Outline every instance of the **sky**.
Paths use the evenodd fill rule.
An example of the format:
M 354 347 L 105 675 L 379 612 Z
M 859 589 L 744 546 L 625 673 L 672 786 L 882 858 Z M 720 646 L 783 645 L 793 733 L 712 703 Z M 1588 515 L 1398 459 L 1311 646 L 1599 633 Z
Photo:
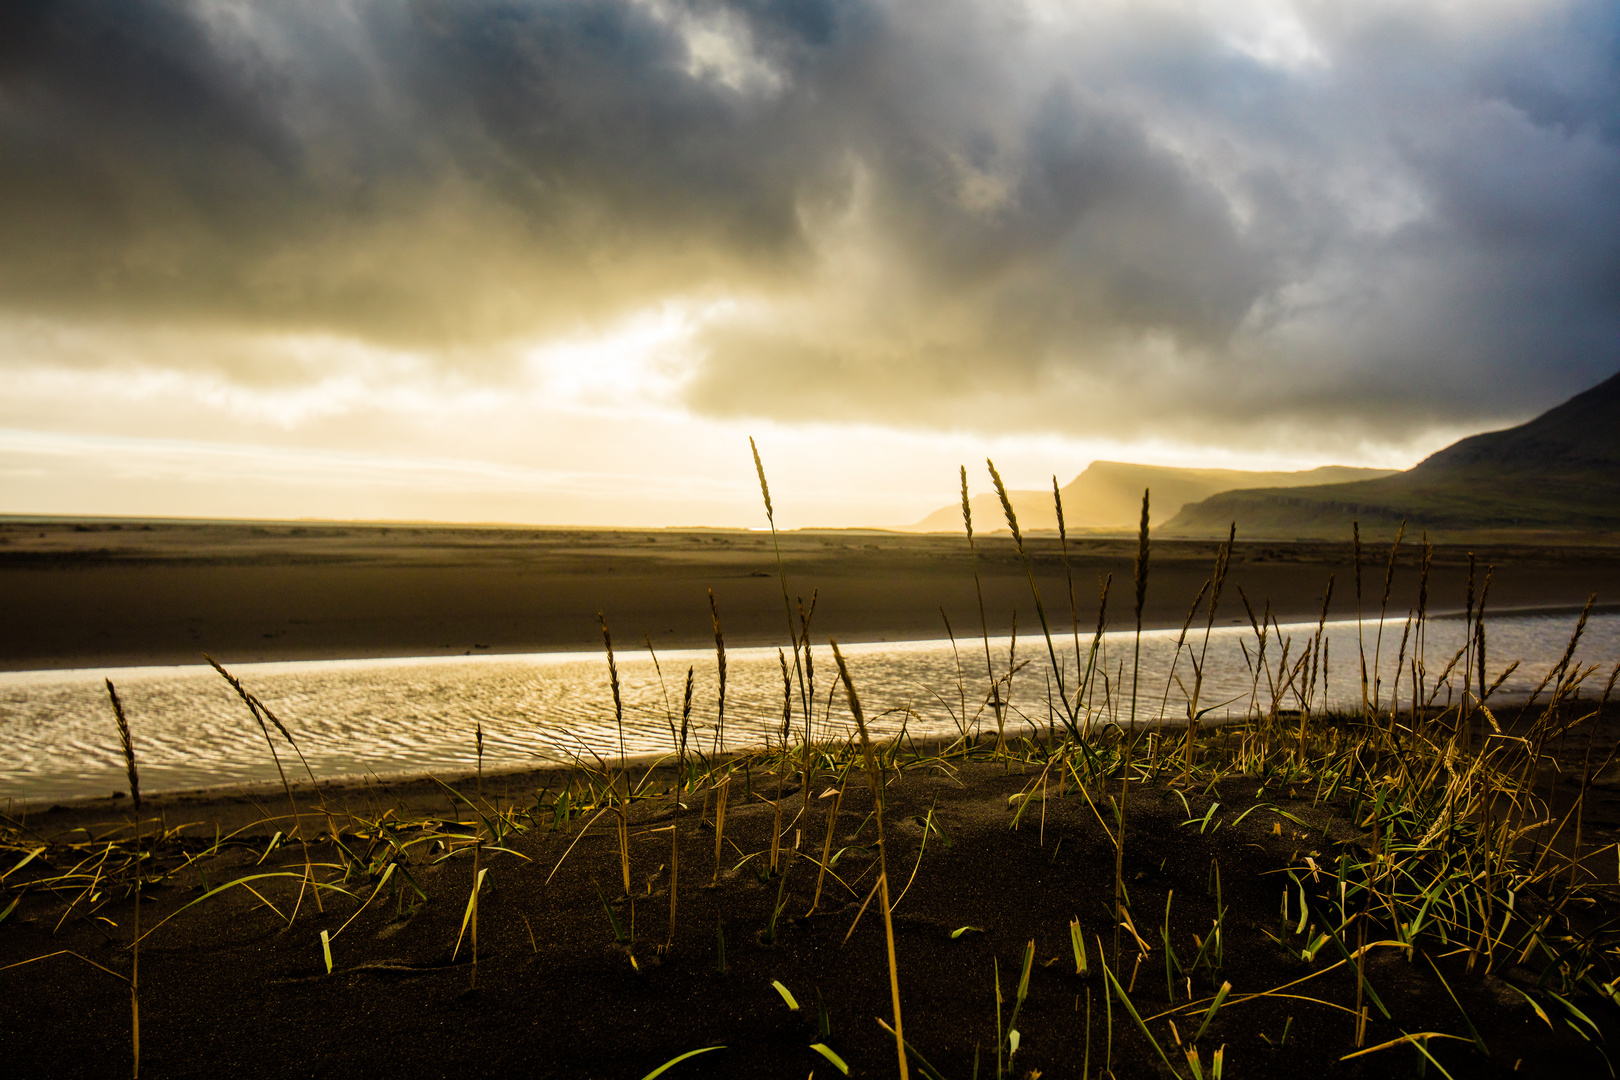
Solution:
M 1233 468 L 1406 467 L 1463 434 L 1523 421 L 1620 369 L 1620 6 L 1582 0 L 790 0 L 10 0 L 0 7 L 0 513 L 436 520 L 639 526 L 763 526 L 748 437 L 758 440 L 781 527 L 904 525 L 955 499 L 959 463 L 980 491 L 987 455 L 1015 488 L 1066 482 L 1094 459 Z

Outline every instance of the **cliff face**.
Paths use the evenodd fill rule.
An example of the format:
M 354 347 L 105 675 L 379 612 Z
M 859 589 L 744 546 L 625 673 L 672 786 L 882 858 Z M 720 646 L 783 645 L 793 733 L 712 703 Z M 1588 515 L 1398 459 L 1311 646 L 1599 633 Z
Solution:
M 1274 486 L 1223 492 L 1185 508 L 1165 525 L 1165 535 L 1197 536 L 1222 534 L 1234 519 L 1241 533 L 1251 536 L 1344 537 L 1355 519 L 1365 528 L 1407 521 L 1410 528 L 1446 535 L 1523 530 L 1590 534 L 1620 531 L 1620 378 L 1619 374 L 1518 427 L 1471 436 L 1439 451 L 1409 470 L 1378 479 L 1286 489 Z

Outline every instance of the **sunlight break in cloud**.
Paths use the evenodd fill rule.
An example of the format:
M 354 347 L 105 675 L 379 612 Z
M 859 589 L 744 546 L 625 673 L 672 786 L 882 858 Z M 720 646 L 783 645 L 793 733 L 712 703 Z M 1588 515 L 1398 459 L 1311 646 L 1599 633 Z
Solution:
M 808 491 L 848 485 L 849 499 L 810 500 L 840 522 L 925 500 L 916 484 L 993 445 L 1037 487 L 1048 472 L 1077 473 L 1091 454 L 1273 464 L 1405 464 L 1455 433 L 1520 419 L 1612 373 L 1619 355 L 1620 13 L 1596 0 L 1376 3 L 1158 1 L 1079 4 L 922 0 L 522 0 L 324 5 L 20 0 L 0 10 L 0 416 L 12 432 L 256 446 L 303 480 L 284 452 L 495 463 L 526 496 L 498 512 L 552 521 L 593 507 L 545 500 L 545 475 L 586 471 L 589 454 L 642 463 L 608 468 L 632 502 L 699 478 L 723 493 L 665 505 L 644 520 L 745 519 L 749 494 L 733 445 L 746 431 L 778 433 Z M 20 510 L 41 491 L 8 483 L 5 508 Z M 888 455 L 860 468 L 828 444 Z

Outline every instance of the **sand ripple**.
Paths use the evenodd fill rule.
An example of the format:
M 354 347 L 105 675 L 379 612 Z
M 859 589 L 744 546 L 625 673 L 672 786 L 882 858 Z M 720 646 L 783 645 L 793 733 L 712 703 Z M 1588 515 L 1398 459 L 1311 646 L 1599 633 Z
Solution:
M 533 765 L 620 752 L 606 664 L 596 653 L 251 664 L 233 670 L 289 726 L 317 777 L 471 769 L 475 761 L 474 726 L 485 728 L 485 766 Z M 123 787 L 123 763 L 101 679 L 114 679 L 130 716 L 144 790 L 170 790 L 276 778 L 264 737 L 232 690 L 206 666 L 0 673 L 0 798 L 47 800 L 108 793 Z M 983 641 L 963 639 L 954 654 L 949 641 L 852 645 L 845 650 L 866 712 L 879 733 L 952 734 L 964 722 L 991 730 Z M 694 670 L 693 745 L 708 750 L 717 743 L 715 659 L 711 651 L 687 650 L 659 654 L 657 668 L 644 652 L 620 654 L 626 754 L 662 753 L 671 749 L 671 726 L 678 727 L 686 670 Z M 780 739 L 784 690 L 776 649 L 744 649 L 729 653 L 726 744 L 757 745 Z M 1523 663 L 1501 693 L 1522 697 L 1563 653 L 1575 616 L 1498 617 L 1488 628 L 1489 679 L 1515 658 Z M 1022 667 L 1012 679 L 1010 733 L 1029 734 L 1055 722 L 1047 707 L 1048 657 L 1043 639 L 991 639 L 991 662 L 1000 675 L 1011 656 Z M 1201 702 L 1243 710 L 1255 683 L 1240 641 L 1255 653 L 1253 631 L 1228 625 L 1211 637 Z M 1185 715 L 1182 694 L 1169 677 L 1177 632 L 1144 633 L 1138 718 Z M 842 737 L 853 728 L 829 648 L 813 649 L 816 735 Z M 1330 624 L 1327 677 L 1334 702 L 1360 702 L 1355 622 Z M 1577 659 L 1600 667 L 1587 694 L 1596 697 L 1620 653 L 1620 614 L 1593 616 Z M 1101 666 L 1120 722 L 1129 716 L 1131 635 L 1113 632 L 1105 637 Z M 1425 655 L 1431 682 L 1462 643 L 1460 620 L 1431 621 Z M 1402 627 L 1386 624 L 1381 659 L 1385 686 L 1391 683 Z M 1315 626 L 1285 623 L 1290 666 Z M 1074 638 L 1069 633 L 1058 644 L 1071 682 L 1074 676 Z M 1183 649 L 1175 672 L 1190 688 L 1193 670 Z M 302 775 L 302 766 L 277 739 L 289 775 Z M 1275 665 L 1279 650 L 1274 636 L 1267 657 Z M 1364 631 L 1371 658 L 1373 626 Z

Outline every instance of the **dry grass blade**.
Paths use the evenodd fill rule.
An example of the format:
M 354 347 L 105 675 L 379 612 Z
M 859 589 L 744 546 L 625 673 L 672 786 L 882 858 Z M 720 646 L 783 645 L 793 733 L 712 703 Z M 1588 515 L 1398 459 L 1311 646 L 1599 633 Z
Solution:
M 1398 552 L 1406 529 L 1406 521 L 1402 519 L 1390 549 L 1380 606 L 1379 622 L 1375 639 L 1375 647 L 1372 667 L 1373 679 L 1371 714 L 1377 714 L 1381 703 L 1381 678 L 1379 666 L 1382 634 L 1386 617 Z
M 1000 682 L 995 675 L 988 635 L 988 628 L 976 545 L 974 539 L 971 507 L 965 466 L 960 466 L 961 505 L 964 527 L 968 541 L 980 621 L 990 699 L 997 728 L 997 751 L 1002 750 L 1004 734 L 1005 710 L 1000 691 Z
M 987 457 L 986 462 L 996 491 L 1000 499 L 1009 528 L 1013 535 L 1019 556 L 1024 566 L 1047 648 L 1065 725 L 1072 739 L 1079 739 L 1077 718 L 1068 698 L 1064 670 L 1057 658 L 1053 638 L 1033 571 L 1033 563 L 1024 545 L 1014 509 L 1007 490 L 992 461 Z
M 722 627 L 713 590 L 708 591 L 716 651 L 718 687 L 715 746 L 717 753 L 725 753 L 724 737 L 727 676 L 727 660 Z M 723 769 L 721 781 L 714 785 L 716 801 L 714 862 L 714 870 L 711 883 L 718 883 L 722 862 L 724 831 L 730 784 L 730 767 Z
M 679 865 L 679 846 L 678 842 L 681 801 L 686 775 L 686 748 L 690 722 L 694 680 L 694 668 L 689 666 L 685 684 L 681 726 L 677 751 L 677 776 L 672 807 L 670 880 L 670 911 L 667 943 L 672 945 L 676 926 Z
M 848 779 L 848 765 L 840 775 L 832 806 L 827 815 L 824 845 L 820 861 L 816 887 L 811 907 L 806 915 L 813 913 L 818 907 L 828 869 L 835 829 L 844 792 Z
M 1437 1032 L 1418 1032 L 1405 1034 L 1395 1039 L 1342 1056 L 1339 1060 L 1344 1061 L 1407 1044 L 1420 1044 L 1432 1038 L 1449 1039 L 1464 1042 L 1470 1041 L 1463 1037 Z
M 1071 611 L 1071 619 L 1077 678 L 1080 673 L 1080 646 L 1078 616 L 1078 607 L 1068 550 L 1066 524 L 1061 493 L 1055 473 L 1052 478 L 1054 507 L 1057 520 L 1060 543 L 1060 550 L 1065 572 L 1065 578 Z M 1077 695 L 1074 705 L 1077 714 L 1081 704 Z
M 624 795 L 620 795 L 618 788 L 620 777 L 609 775 L 608 781 L 617 821 L 622 884 L 625 896 L 630 895 L 631 888 L 626 801 L 629 796 L 628 758 L 625 750 L 622 695 L 610 631 L 603 612 L 599 611 L 598 617 L 602 632 L 609 672 L 620 752 L 619 767 L 626 789 Z
M 1185 762 L 1182 780 L 1185 787 L 1191 780 L 1191 757 L 1196 737 L 1200 715 L 1199 706 L 1207 661 L 1208 647 L 1221 595 L 1235 544 L 1236 522 L 1230 523 L 1227 541 L 1218 549 L 1207 614 L 1206 626 L 1198 660 L 1194 670 L 1194 686 L 1188 705 L 1189 732 L 1184 754 Z
M 1137 553 L 1134 566 L 1135 614 L 1135 628 L 1129 733 L 1121 741 L 1121 789 L 1118 830 L 1116 845 L 1114 963 L 1118 967 L 1120 948 L 1120 925 L 1124 914 L 1123 860 L 1125 844 L 1131 762 L 1130 755 L 1135 730 L 1140 668 L 1140 645 L 1143 609 L 1148 579 L 1150 548 L 1149 534 L 1150 492 L 1144 489 L 1139 527 Z
M 301 818 L 288 780 L 266 723 L 267 716 L 296 752 L 296 745 L 284 726 L 228 671 L 210 655 L 205 654 L 204 658 L 232 687 L 247 707 L 260 728 L 275 765 L 287 799 L 294 829 L 298 835 L 305 860 L 305 883 L 301 885 L 298 899 L 294 906 L 293 916 L 295 920 L 300 907 L 306 887 L 314 881 L 313 863 L 308 848 L 308 841 L 303 832 Z M 318 910 L 324 910 L 318 887 L 315 892 Z M 310 777 L 313 786 L 314 780 L 312 771 Z
M 897 964 L 886 868 L 886 847 L 884 836 L 882 784 L 860 702 L 836 640 L 829 639 L 848 699 L 849 706 L 861 736 L 864 762 L 873 796 L 879 849 L 879 884 L 885 927 L 894 1023 L 893 1030 L 896 1039 L 899 1069 L 902 1080 L 908 1080 L 909 1075 L 903 1031 Z
M 142 888 L 140 794 L 138 774 L 128 721 L 112 680 L 106 679 L 105 683 L 114 713 L 126 767 L 134 815 L 136 855 L 135 863 L 134 916 L 134 940 L 132 944 L 132 969 L 130 977 L 131 1007 L 132 1076 L 138 1080 L 140 1063 L 139 978 L 140 908 Z
M 760 455 L 754 440 L 750 437 L 750 443 L 769 524 L 779 581 L 790 638 L 794 652 L 794 670 L 799 680 L 801 703 L 803 713 L 807 718 L 810 711 L 808 694 L 800 658 L 800 638 L 794 617 L 774 519 L 774 515 L 765 472 Z

